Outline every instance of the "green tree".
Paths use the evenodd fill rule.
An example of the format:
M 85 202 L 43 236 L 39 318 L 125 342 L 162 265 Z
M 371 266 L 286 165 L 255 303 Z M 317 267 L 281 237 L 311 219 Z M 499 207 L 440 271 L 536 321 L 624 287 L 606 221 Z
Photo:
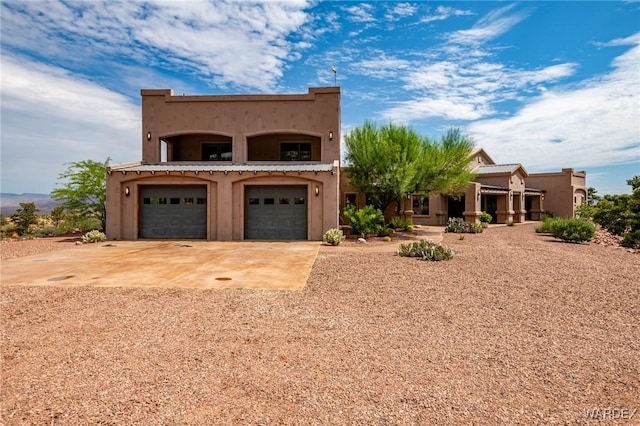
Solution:
M 598 194 L 597 196 L 597 190 L 593 187 L 588 187 L 587 190 L 587 201 L 590 206 L 592 206 L 596 204 L 601 198 Z
M 60 205 L 53 208 L 50 214 L 50 216 L 53 222 L 55 227 L 58 227 L 61 221 L 63 220 L 65 216 L 64 207 Z
M 59 175 L 58 180 L 63 181 L 60 188 L 52 190 L 51 197 L 58 202 L 67 212 L 87 216 L 93 216 L 100 220 L 103 231 L 106 224 L 106 168 L 111 158 L 107 158 L 105 162 L 99 162 L 91 160 L 87 160 L 69 163 L 66 171 Z
M 18 235 L 22 235 L 28 232 L 30 225 L 37 224 L 37 217 L 36 212 L 40 211 L 36 207 L 34 202 L 27 203 L 19 203 L 20 207 L 11 217 Z
M 368 203 L 383 211 L 393 202 L 400 201 L 409 194 L 415 192 L 427 193 L 431 191 L 438 191 L 449 194 L 464 191 L 475 175 L 468 169 L 474 144 L 470 138 L 461 135 L 458 129 L 450 129 L 439 143 L 431 142 L 428 138 L 420 136 L 413 130 L 404 126 L 389 124 L 380 127 L 367 120 L 364 125 L 353 129 L 345 138 L 347 150 L 346 160 L 349 164 L 350 183 L 360 192 L 366 195 Z
M 593 220 L 604 228 L 617 235 L 623 236 L 622 245 L 627 247 L 636 248 L 640 248 L 640 174 L 626 181 L 632 188 L 632 194 L 610 195 L 605 195 L 594 208 Z

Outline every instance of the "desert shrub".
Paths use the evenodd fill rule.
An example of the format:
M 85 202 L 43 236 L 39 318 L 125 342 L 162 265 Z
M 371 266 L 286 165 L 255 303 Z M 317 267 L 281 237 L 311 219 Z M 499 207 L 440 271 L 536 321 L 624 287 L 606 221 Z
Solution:
M 558 221 L 566 220 L 567 219 L 559 218 L 555 218 L 550 216 L 546 216 L 548 217 L 545 217 L 541 225 L 535 228 L 535 232 L 540 233 L 547 233 L 551 234 L 553 230 L 553 228 Z
M 35 213 L 39 211 L 33 202 L 29 202 L 27 203 L 19 203 L 20 207 L 11 217 L 13 223 L 15 227 L 15 231 L 20 235 L 22 235 L 28 232 L 31 225 L 36 225 L 38 222 L 38 218 Z
M 508 220 L 506 223 L 507 226 L 514 226 L 515 224 L 516 223 L 512 220 Z
M 340 244 L 341 242 L 345 240 L 345 235 L 344 237 L 343 231 L 336 228 L 331 228 L 324 233 L 323 237 L 323 241 L 327 242 L 328 244 L 336 246 Z
M 58 233 L 58 229 L 56 227 L 52 226 L 47 226 L 36 229 L 35 229 L 29 232 L 29 236 L 32 237 L 36 238 L 49 237 L 59 235 Z
M 445 228 L 445 232 L 460 233 L 482 233 L 483 229 L 482 225 L 478 223 L 466 222 L 461 218 L 450 218 Z
M 97 230 L 101 229 L 101 220 L 93 216 L 77 215 L 67 215 L 63 221 L 58 225 L 59 234 L 63 234 L 81 232 L 85 233 L 92 230 Z
M 562 240 L 566 242 L 572 242 L 576 243 L 585 242 L 591 240 L 595 233 L 595 224 L 592 222 L 576 218 L 571 219 L 555 219 L 556 223 L 553 225 L 551 233 L 554 237 Z
M 397 229 L 401 229 L 404 231 L 409 231 L 413 229 L 412 220 L 409 218 L 402 218 L 398 216 L 394 216 L 390 221 L 388 227 L 390 228 Z
M 640 249 L 640 229 L 636 229 L 628 232 L 624 234 L 624 238 L 620 244 L 625 247 L 637 249 Z
M 378 230 L 377 235 L 379 237 L 389 237 L 395 232 L 394 229 L 393 229 L 389 227 L 383 227 Z
M 94 243 L 104 241 L 106 240 L 106 235 L 102 232 L 97 230 L 93 230 L 86 233 L 82 236 L 82 241 L 85 243 Z
M 596 206 L 587 203 L 583 203 L 577 207 L 576 210 L 576 217 L 587 220 L 592 220 L 595 214 L 598 210 Z
M 483 211 L 479 216 L 480 223 L 481 222 L 489 223 L 492 221 L 492 217 L 491 214 L 488 213 Z
M 385 236 L 383 239 L 384 242 L 388 242 L 392 241 L 391 237 L 389 236 Z
M 448 260 L 454 257 L 454 253 L 451 249 L 433 242 L 434 241 L 421 239 L 422 240 L 400 245 L 400 246 L 397 250 L 397 255 L 405 257 L 416 257 L 426 261 L 437 261 Z
M 352 229 L 352 233 L 358 235 L 365 236 L 369 234 L 376 234 L 380 229 L 384 227 L 384 217 L 382 211 L 370 205 L 368 205 L 361 209 L 357 209 L 354 205 L 349 205 L 344 210 L 344 215 L 350 222 Z

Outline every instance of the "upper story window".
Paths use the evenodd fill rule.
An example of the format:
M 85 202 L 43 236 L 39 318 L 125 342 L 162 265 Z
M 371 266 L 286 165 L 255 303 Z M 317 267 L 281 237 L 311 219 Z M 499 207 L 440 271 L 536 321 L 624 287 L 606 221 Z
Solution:
M 280 161 L 312 161 L 312 146 L 311 142 L 282 142 L 280 145 Z
M 207 161 L 232 161 L 232 143 L 202 143 L 202 160 Z

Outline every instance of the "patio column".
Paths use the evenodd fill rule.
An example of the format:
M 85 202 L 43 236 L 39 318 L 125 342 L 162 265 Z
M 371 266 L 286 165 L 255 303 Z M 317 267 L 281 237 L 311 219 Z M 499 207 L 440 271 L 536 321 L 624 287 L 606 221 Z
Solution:
M 465 196 L 465 210 L 463 213 L 466 222 L 473 222 L 471 223 L 479 222 L 479 216 L 481 212 L 481 194 L 480 192 L 481 184 L 476 182 L 472 182 L 467 189 Z

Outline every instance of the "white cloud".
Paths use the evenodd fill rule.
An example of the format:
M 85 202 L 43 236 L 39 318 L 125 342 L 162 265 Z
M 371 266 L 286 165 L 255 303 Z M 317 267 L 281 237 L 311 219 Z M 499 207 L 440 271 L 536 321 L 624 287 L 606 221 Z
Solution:
M 492 11 L 476 22 L 470 29 L 457 31 L 448 35 L 448 41 L 452 43 L 476 45 L 481 44 L 498 37 L 520 22 L 527 17 L 528 13 L 522 11 L 508 14 L 517 4 L 512 4 Z
M 296 50 L 307 47 L 287 40 L 289 36 L 301 28 L 309 18 L 304 9 L 309 5 L 304 1 L 271 2 L 257 3 L 226 1 L 207 2 L 201 1 L 175 2 L 158 1 L 149 3 L 127 2 L 90 2 L 66 3 L 52 2 L 2 2 L 3 44 L 14 49 L 27 49 L 35 54 L 75 63 L 80 58 L 90 57 L 97 61 L 102 57 L 123 57 L 143 63 L 161 66 L 168 70 L 182 70 L 194 73 L 214 84 L 253 88 L 266 91 L 274 87 L 283 74 L 287 61 L 296 58 Z
M 356 5 L 342 8 L 344 11 L 348 13 L 347 18 L 349 21 L 357 23 L 369 23 L 377 21 L 373 15 L 374 7 L 370 4 L 364 3 Z
M 640 60 L 640 45 L 636 45 L 613 61 L 614 71 L 583 82 L 579 87 L 571 89 L 550 89 L 509 118 L 478 121 L 467 126 L 468 133 L 475 138 L 479 145 L 491 152 L 496 161 L 505 162 L 524 161 L 529 170 L 557 169 L 566 165 L 568 160 L 577 167 L 585 167 L 640 162 L 640 78 L 637 71 Z
M 518 99 L 521 91 L 545 82 L 553 82 L 573 74 L 577 65 L 570 63 L 554 65 L 536 70 L 526 70 L 509 68 L 502 64 L 482 61 L 472 57 L 467 59 L 460 58 L 456 61 L 444 60 L 413 68 L 402 77 L 405 82 L 405 89 L 414 94 L 412 99 L 398 104 L 387 110 L 382 112 L 382 116 L 393 121 L 404 120 L 417 120 L 432 117 L 440 117 L 452 120 L 476 120 L 496 113 L 495 105 L 501 102 Z
M 450 7 L 444 6 L 440 6 L 436 8 L 436 13 L 432 15 L 428 15 L 424 17 L 419 21 L 422 23 L 427 23 L 441 20 L 445 20 L 453 16 L 459 16 L 474 15 L 474 12 L 467 10 L 463 10 L 457 9 Z
M 2 191 L 7 192 L 50 192 L 58 176 L 65 168 L 64 163 L 89 159 L 102 161 L 111 156 L 114 162 L 135 161 L 140 159 L 140 110 L 130 99 L 74 75 L 63 69 L 4 55 L 1 59 L 2 69 L 1 104 L 2 138 Z M 43 182 L 49 182 L 51 187 L 42 187 Z
M 396 21 L 402 18 L 412 16 L 416 13 L 417 9 L 415 5 L 408 3 L 395 3 L 391 9 L 386 13 L 385 18 L 391 21 Z

